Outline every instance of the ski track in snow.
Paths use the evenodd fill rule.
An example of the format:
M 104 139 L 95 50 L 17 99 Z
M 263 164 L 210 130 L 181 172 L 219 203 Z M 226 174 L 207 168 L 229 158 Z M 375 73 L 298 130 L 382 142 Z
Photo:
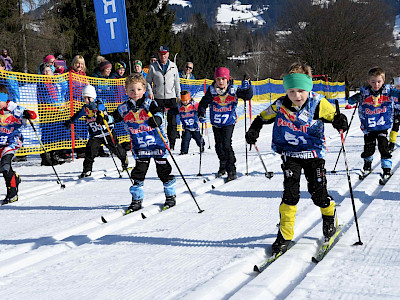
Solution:
M 255 299 L 350 298 L 354 299 L 399 297 L 400 289 L 395 281 L 399 272 L 399 222 L 397 216 L 400 193 L 398 188 L 400 157 L 395 150 L 393 157 L 393 176 L 385 186 L 379 186 L 380 162 L 376 151 L 372 174 L 360 182 L 356 173 L 362 166 L 361 154 L 363 140 L 356 115 L 346 143 L 346 148 L 360 231 L 363 246 L 351 246 L 358 240 L 343 157 L 339 161 L 336 174 L 331 174 L 341 145 L 339 135 L 329 124 L 325 126 L 328 151 L 326 162 L 329 192 L 336 201 L 339 221 L 344 227 L 339 241 L 319 265 L 312 263 L 311 259 L 322 239 L 322 226 L 319 208 L 314 206 L 307 191 L 304 175 L 301 182 L 301 198 L 296 216 L 295 237 L 296 245 L 260 274 L 253 272 L 253 264 L 261 264 L 267 257 L 270 245 L 276 237 L 283 178 L 280 157 L 270 150 L 272 126 L 264 126 L 257 144 L 269 171 L 274 171 L 274 177 L 268 180 L 255 150 L 248 151 L 248 177 L 245 163 L 244 122 L 240 121 L 235 128 L 233 144 L 237 159 L 238 179 L 228 183 L 212 174 L 219 169 L 211 135 L 211 149 L 207 149 L 208 141 L 206 136 L 206 152 L 202 155 L 201 177 L 196 176 L 199 171 L 199 157 L 195 144 L 191 143 L 192 154 L 180 156 L 174 151 L 174 157 L 182 171 L 203 213 L 199 211 L 174 165 L 174 173 L 177 177 L 177 206 L 162 212 L 160 207 L 164 201 L 162 186 L 155 173 L 154 162 L 150 167 L 145 183 L 144 209 L 122 217 L 122 208 L 130 204 L 129 181 L 126 173 L 119 179 L 111 158 L 95 158 L 93 177 L 76 180 L 81 171 L 83 160 L 55 167 L 66 188 L 61 190 L 51 167 L 39 167 L 39 160 L 29 157 L 27 163 L 14 163 L 14 169 L 21 175 L 20 200 L 14 204 L 2 206 L 0 212 L 2 229 L 0 245 L 0 299 L 117 299 Z M 101 220 L 101 215 L 107 220 L 105 225 Z M 352 111 L 343 111 L 350 117 Z

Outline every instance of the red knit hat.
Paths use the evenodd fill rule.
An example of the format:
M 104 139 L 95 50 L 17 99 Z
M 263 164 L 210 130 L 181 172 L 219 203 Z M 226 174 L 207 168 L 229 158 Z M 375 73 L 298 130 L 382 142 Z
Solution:
M 228 69 L 224 67 L 218 67 L 217 69 L 216 67 L 215 74 L 215 79 L 219 77 L 221 77 L 226 78 L 229 82 L 230 74 L 229 69 Z

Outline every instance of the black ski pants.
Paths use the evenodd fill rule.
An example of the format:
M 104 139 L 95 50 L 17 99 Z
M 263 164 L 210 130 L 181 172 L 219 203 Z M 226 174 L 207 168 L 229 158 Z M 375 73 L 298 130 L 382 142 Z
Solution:
M 125 164 L 126 158 L 126 152 L 124 148 L 119 144 L 117 137 L 114 131 L 112 132 L 116 145 L 115 145 L 110 135 L 107 135 L 106 138 L 107 142 L 105 142 L 104 137 L 90 137 L 86 145 L 85 152 L 85 158 L 83 164 L 83 172 L 92 171 L 92 165 L 93 167 L 94 160 L 98 153 L 98 151 L 101 146 L 101 144 L 105 144 L 106 147 L 121 160 L 122 164 Z
M 205 143 L 199 131 L 198 130 L 192 131 L 186 129 L 185 131 L 184 129 L 182 136 L 181 148 L 180 152 L 185 154 L 188 153 L 190 141 L 192 137 L 196 142 L 196 144 L 200 147 L 200 151 L 204 151 L 204 145 Z
M 387 130 L 385 130 L 381 131 L 369 132 L 370 133 L 364 135 L 364 150 L 362 154 L 361 155 L 362 158 L 367 158 L 371 156 L 375 153 L 376 146 L 376 142 L 378 142 L 378 149 L 381 155 L 382 160 L 383 159 L 389 159 L 393 156 L 389 153 L 388 148 L 388 143 L 387 134 L 388 136 Z
M 322 208 L 329 207 L 331 198 L 328 194 L 327 188 L 326 169 L 324 168 L 325 160 L 321 158 L 304 159 L 282 156 L 282 168 L 284 175 L 284 190 L 282 200 L 282 202 L 288 205 L 297 205 L 300 198 L 300 177 L 303 168 L 308 184 L 308 190 L 315 205 Z
M 175 148 L 175 144 L 177 136 L 177 127 L 176 114 L 170 113 L 168 111 L 167 116 L 167 134 L 170 148 L 173 149 Z M 155 100 L 160 108 L 162 108 L 162 110 L 165 114 L 165 109 L 168 108 L 171 110 L 176 111 L 177 109 L 177 105 L 176 98 L 172 98 L 168 99 L 155 99 Z
M 153 158 L 156 164 L 156 168 L 157 174 L 160 179 L 163 183 L 169 182 L 175 178 L 171 173 L 172 172 L 172 168 L 167 158 Z M 136 159 L 136 163 L 134 168 L 131 173 L 131 177 L 133 180 L 144 181 L 150 164 L 151 158 L 140 158 Z
M 214 135 L 215 143 L 215 147 L 216 151 L 220 164 L 219 171 L 227 171 L 228 173 L 232 172 L 236 172 L 236 166 L 235 168 L 236 159 L 234 151 L 232 145 L 232 138 L 234 127 L 236 125 L 230 125 L 223 127 L 212 127 Z

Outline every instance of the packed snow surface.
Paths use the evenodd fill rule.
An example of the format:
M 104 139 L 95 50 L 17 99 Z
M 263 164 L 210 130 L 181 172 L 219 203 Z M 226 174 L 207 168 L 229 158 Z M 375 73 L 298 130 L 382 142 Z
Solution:
M 305 179 L 301 180 L 301 199 L 298 205 L 294 239 L 297 244 L 259 275 L 252 270 L 254 265 L 263 263 L 276 236 L 279 219 L 278 208 L 281 200 L 283 176 L 280 166 L 281 158 L 270 150 L 272 125 L 264 125 L 257 144 L 268 170 L 274 172 L 273 179 L 267 179 L 260 159 L 254 149 L 248 150 L 246 165 L 245 121 L 238 121 L 234 132 L 233 145 L 237 159 L 238 179 L 225 184 L 223 179 L 214 177 L 218 167 L 211 128 L 207 129 L 205 153 L 200 157 L 198 149 L 192 142 L 189 155 L 179 155 L 179 139 L 173 156 L 197 202 L 197 206 L 171 158 L 177 180 L 177 206 L 165 211 L 160 209 L 164 199 L 162 184 L 156 175 L 154 163 L 150 165 L 144 188 L 145 192 L 144 209 L 122 217 L 121 210 L 131 202 L 129 190 L 131 182 L 126 173 L 120 178 L 111 158 L 95 158 L 93 177 L 76 180 L 82 169 L 82 159 L 54 167 L 67 188 L 61 190 L 52 167 L 40 166 L 39 156 L 28 157 L 28 162 L 14 162 L 14 168 L 22 178 L 19 202 L 0 207 L 0 299 L 394 299 L 399 297 L 398 275 L 400 271 L 400 224 L 399 149 L 393 152 L 393 176 L 384 187 L 378 184 L 381 171 L 379 153 L 375 153 L 372 173 L 363 181 L 359 181 L 357 173 L 362 166 L 363 138 L 356 113 L 346 140 L 346 153 L 349 165 L 360 237 L 356 227 L 344 160 L 342 152 L 336 168 L 337 173 L 332 173 L 341 147 L 340 136 L 329 123 L 325 126 L 327 148 L 326 165 L 329 194 L 336 200 L 339 221 L 344 227 L 340 240 L 319 264 L 310 261 L 322 239 L 321 213 L 310 198 Z M 353 110 L 343 110 L 350 120 Z M 1 193 L 5 195 L 5 184 L 1 182 Z M 360 246 L 353 246 L 359 239 L 364 243 Z M 135 164 L 130 154 L 130 166 Z M 109 222 L 103 224 L 101 215 Z

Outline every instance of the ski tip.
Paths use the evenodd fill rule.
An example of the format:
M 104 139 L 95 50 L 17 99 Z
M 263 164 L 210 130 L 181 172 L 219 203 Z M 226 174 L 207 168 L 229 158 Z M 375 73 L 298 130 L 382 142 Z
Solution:
M 103 223 L 107 223 L 107 220 L 102 216 L 101 215 L 101 219 Z
M 145 213 L 141 213 L 141 215 L 142 219 L 146 219 L 147 217 L 143 214 Z

